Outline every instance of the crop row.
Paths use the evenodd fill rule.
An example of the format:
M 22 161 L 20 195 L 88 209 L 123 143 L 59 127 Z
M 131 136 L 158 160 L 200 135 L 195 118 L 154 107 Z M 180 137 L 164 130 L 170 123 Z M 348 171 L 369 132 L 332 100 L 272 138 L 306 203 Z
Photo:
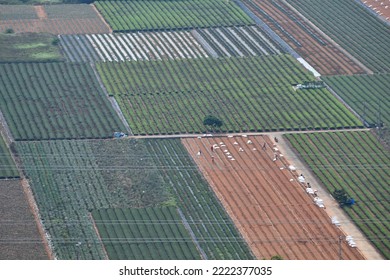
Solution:
M 339 50 L 333 43 L 327 41 L 320 32 L 310 25 L 307 20 L 302 18 L 293 8 L 284 1 L 265 0 L 261 1 L 257 0 L 243 0 L 250 10 L 263 21 L 276 31 L 275 32 L 314 68 L 323 75 L 349 74 L 347 75 L 365 73 L 365 71 L 350 58 Z
M 169 200 L 169 196 L 161 178 L 148 154 L 145 145 L 135 140 L 109 140 L 71 141 L 58 141 L 17 142 L 16 146 L 18 154 L 22 161 L 24 171 L 29 181 L 43 220 L 43 224 L 50 236 L 54 246 L 54 251 L 59 259 L 74 259 L 78 256 L 83 259 L 99 259 L 104 258 L 102 246 L 93 228 L 89 213 L 94 210 L 104 208 L 153 207 Z M 83 242 L 78 252 L 75 245 L 79 242 Z
M 281 48 L 274 42 L 257 26 L 249 26 L 247 27 L 226 27 L 194 30 L 191 32 L 196 33 L 206 41 L 208 45 L 217 56 L 245 56 L 268 55 L 281 54 Z
M 204 117 L 210 114 L 218 116 L 224 123 L 222 131 L 258 131 L 352 127 L 361 126 L 360 122 L 326 89 L 315 89 L 294 91 L 292 85 L 307 80 L 314 79 L 290 56 L 254 56 L 256 57 L 205 59 L 189 59 L 185 60 L 115 63 L 99 63 L 97 68 L 108 91 L 115 96 L 134 134 L 183 133 L 203 132 L 207 129 L 202 123 Z
M 390 225 L 388 221 L 388 216 L 390 209 L 390 190 L 387 185 L 390 180 L 389 169 L 390 158 L 387 152 L 380 144 L 370 132 L 338 132 L 336 133 L 328 133 L 300 135 L 287 135 L 287 138 L 317 176 L 331 193 L 335 190 L 343 189 L 347 192 L 348 196 L 353 198 L 357 203 L 349 207 L 344 207 L 345 211 L 370 240 L 387 259 L 390 257 L 389 253 L 390 243 L 388 239 L 390 231 Z
M 13 20 L 34 19 L 38 19 L 37 13 L 36 12 L 34 6 L 30 5 L 0 5 L 0 21 L 7 20 Z
M 253 24 L 252 20 L 232 1 L 196 0 L 170 1 L 159 1 L 155 0 L 147 1 L 129 0 L 131 1 L 97 1 L 93 3 L 110 25 L 114 31 L 126 31 L 157 30 L 183 28 L 203 28 L 208 27 L 242 25 Z
M 12 158 L 9 150 L 0 133 L 0 179 L 5 178 L 12 178 L 19 177 L 19 174 L 14 162 Z
M 118 208 L 112 209 L 101 209 L 93 211 L 92 214 L 105 248 L 110 259 L 122 259 L 127 260 L 131 259 L 146 260 L 166 260 L 199 259 L 200 256 L 189 234 L 185 228 L 175 207 L 164 207 L 162 208 L 153 208 L 131 209 Z
M 390 74 L 376 74 L 374 75 L 337 76 L 322 77 L 322 79 L 350 106 L 367 122 L 367 125 L 373 126 L 382 122 L 387 126 L 390 124 L 390 104 L 390 94 L 384 94 L 390 87 Z
M 355 57 L 365 64 L 367 67 L 376 72 L 389 72 L 390 68 L 390 57 L 388 54 L 388 47 L 390 44 L 390 31 L 387 25 L 368 12 L 354 1 L 320 0 L 286 0 L 295 7 L 305 16 L 330 36 L 345 49 Z
M 239 235 L 237 230 L 227 214 L 209 186 L 200 173 L 195 163 L 188 154 L 179 139 L 162 139 L 158 140 L 145 140 L 149 152 L 153 155 L 156 166 L 161 169 L 161 173 L 163 177 L 164 183 L 170 186 L 172 192 L 175 196 L 177 205 L 191 230 L 197 244 L 204 258 L 211 259 L 252 259 L 251 254 L 244 240 Z
M 184 58 L 208 57 L 208 54 L 189 32 L 184 31 L 180 32 L 153 32 L 118 34 L 120 33 L 110 34 L 73 35 L 60 36 L 61 40 L 61 45 L 68 59 L 73 62 L 90 61 L 88 62 L 101 61 L 119 61 L 167 59 Z
M 21 63 L 17 64 L 0 64 L 0 108 L 6 119 L 14 138 L 18 140 L 60 139 L 81 138 L 103 138 L 112 137 L 114 131 L 124 131 L 124 126 L 102 91 L 95 77 L 92 69 L 89 65 L 57 63 L 36 63 L 26 64 Z

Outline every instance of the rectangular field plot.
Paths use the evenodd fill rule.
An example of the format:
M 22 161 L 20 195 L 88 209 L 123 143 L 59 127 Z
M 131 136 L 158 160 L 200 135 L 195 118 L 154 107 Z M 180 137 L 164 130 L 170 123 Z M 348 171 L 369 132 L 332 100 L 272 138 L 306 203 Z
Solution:
M 92 69 L 89 65 L 79 64 L 49 63 L 33 63 L 29 64 L 19 63 L 0 65 L 0 108 L 7 122 L 13 136 L 17 140 L 65 139 L 80 138 L 106 138 L 111 137 L 115 131 L 125 131 L 124 126 L 106 97 L 97 81 Z
M 284 1 L 264 0 L 243 0 L 246 6 L 258 17 L 271 28 L 287 43 L 320 73 L 324 75 L 349 74 L 356 74 L 365 73 L 365 71 L 337 48 L 333 43 L 328 40 L 297 13 Z
M 42 237 L 39 232 L 35 221 L 19 180 L 0 180 L 0 215 L 1 219 L 0 224 L 0 239 L 1 245 L 0 256 L 0 260 L 40 260 L 49 259 L 43 243 Z
M 54 35 L 44 34 L 29 33 L 25 34 L 0 34 L 0 62 L 30 62 L 53 61 L 58 61 L 63 60 L 59 47 L 55 43 L 56 38 Z
M 354 1 L 324 0 L 286 0 L 324 32 L 337 42 L 341 46 L 370 69 L 375 72 L 390 72 L 390 57 L 388 51 L 390 44 L 390 30 L 388 26 L 375 16 L 371 14 L 363 7 Z
M 351 206 L 343 206 L 346 212 L 366 236 L 383 255 L 386 259 L 390 259 L 390 224 L 388 219 L 390 212 L 390 190 L 389 186 L 390 178 L 390 157 L 388 151 L 384 149 L 373 135 L 369 132 L 336 132 L 332 133 L 296 134 L 285 135 L 303 159 L 332 194 L 336 190 L 344 190 L 348 196 L 357 202 Z
M 185 28 L 200 28 L 218 26 L 246 25 L 255 23 L 232 1 L 216 0 L 193 0 L 171 1 L 164 1 L 152 0 L 148 1 L 131 0 L 127 1 L 97 1 L 93 3 L 110 25 L 114 31 L 129 31 L 152 30 L 180 29 Z
M 92 215 L 99 232 L 100 237 L 104 245 L 110 259 L 139 260 L 168 260 L 199 259 L 200 255 L 191 239 L 189 234 L 184 226 L 176 208 L 172 207 L 165 207 L 161 208 L 125 209 L 104 209 L 93 211 Z
M 334 91 L 366 121 L 368 126 L 372 126 L 374 127 L 382 121 L 388 127 L 390 123 L 390 95 L 388 91 L 390 87 L 390 74 L 377 74 L 373 75 L 341 76 L 321 77 Z
M 294 90 L 291 85 L 315 78 L 290 56 L 282 56 L 273 56 L 207 59 L 188 59 L 184 60 L 116 63 L 98 63 L 97 68 L 109 93 L 115 96 L 134 134 L 153 134 L 205 132 L 207 128 L 202 124 L 206 115 L 215 115 L 223 121 L 222 131 L 260 131 L 355 127 L 363 125 L 326 89 Z
M 40 5 L 32 6 L 23 5 L 19 6 L 9 5 L 1 5 L 0 10 L 0 32 L 4 32 L 8 29 L 12 29 L 15 33 L 23 33 L 30 32 L 58 34 L 80 34 L 103 33 L 110 33 L 111 31 L 109 27 L 100 16 L 93 6 L 85 4 L 80 4 L 70 5 Z
M 289 164 L 287 158 L 281 156 L 278 160 L 274 160 L 273 143 L 267 136 L 237 136 L 229 137 L 218 137 L 184 138 L 182 142 L 202 172 L 231 218 L 249 245 L 256 259 L 269 259 L 273 256 L 278 255 L 284 259 L 295 260 L 338 260 L 339 247 L 337 243 L 340 233 L 339 229 L 332 224 L 327 213 L 314 204 L 314 198 L 305 192 L 305 188 L 297 179 L 298 175 L 286 168 Z M 343 259 L 364 259 L 356 248 L 349 248 L 345 241 L 342 245 Z
M 106 255 L 102 244 L 94 227 L 90 213 L 98 209 L 121 208 L 142 208 L 171 206 L 180 209 L 180 219 L 196 245 L 199 255 L 194 254 L 193 248 L 182 258 L 191 258 L 198 259 L 200 253 L 203 259 L 248 259 L 252 258 L 244 240 L 239 236 L 234 226 L 214 196 L 208 184 L 204 180 L 179 140 L 142 140 L 119 139 L 115 140 L 105 140 L 17 142 L 17 149 L 22 161 L 25 173 L 29 180 L 45 226 L 51 237 L 56 255 L 59 259 L 76 259 L 77 255 L 82 259 L 105 259 Z M 124 258 L 124 251 L 117 251 L 113 257 L 110 251 L 109 256 L 115 258 Z M 125 247 L 134 245 L 130 240 L 125 244 L 116 244 Z M 81 241 L 79 249 L 74 245 Z M 117 241 L 110 238 L 102 241 Z M 191 243 L 186 236 L 185 241 Z M 185 243 L 174 246 L 184 246 Z M 126 252 L 130 258 L 131 252 Z M 148 259 L 153 256 L 143 256 Z M 143 257 L 137 254 L 137 258 Z
M 120 33 L 110 34 L 74 35 L 66 35 L 60 36 L 61 42 L 61 46 L 68 60 L 74 62 L 87 61 L 91 62 L 100 61 L 106 62 L 115 61 L 159 60 L 166 59 L 194 58 L 203 57 L 208 57 L 206 50 L 200 45 L 189 31 L 179 31 L 177 32 L 145 32 L 118 34 Z
M 12 158 L 9 150 L 5 143 L 1 134 L 0 135 L 0 179 L 7 178 L 14 178 L 19 177 L 19 174 L 14 162 L 13 158 Z

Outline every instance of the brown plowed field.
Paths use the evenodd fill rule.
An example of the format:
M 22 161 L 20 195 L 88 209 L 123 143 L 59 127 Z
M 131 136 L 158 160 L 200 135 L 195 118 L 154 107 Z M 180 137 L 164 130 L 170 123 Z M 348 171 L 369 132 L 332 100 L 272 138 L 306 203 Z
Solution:
M 274 161 L 273 142 L 267 136 L 252 136 L 246 137 L 237 136 L 233 137 L 224 137 L 190 138 L 181 140 L 198 165 L 232 219 L 258 259 L 269 259 L 275 255 L 280 255 L 285 259 L 308 260 L 318 260 L 339 259 L 339 236 L 345 236 L 331 221 L 325 211 L 314 204 L 314 197 L 306 193 L 304 184 L 298 182 L 296 172 L 289 169 L 286 159 L 282 156 Z M 348 246 L 344 237 L 341 246 L 343 259 L 364 259 L 359 250 Z M 267 150 L 262 150 L 263 142 L 267 142 Z M 217 148 L 211 151 L 211 146 L 216 144 Z M 196 155 L 201 150 L 201 156 Z
M 0 180 L 0 260 L 29 260 L 48 259 L 48 255 L 46 254 L 44 244 L 30 209 L 19 180 Z
M 379 15 L 386 19 L 388 21 L 390 21 L 390 0 L 362 0 L 363 3 L 372 9 Z
M 335 46 L 316 31 L 297 14 L 293 11 L 281 1 L 261 0 L 243 0 L 247 7 L 253 12 L 271 28 L 297 52 L 312 66 L 322 75 L 343 75 L 360 74 L 365 72 L 362 68 L 344 54 Z M 299 42 L 302 46 L 297 46 L 292 39 L 278 28 L 275 25 L 271 20 L 247 3 L 253 2 L 280 25 L 283 29 Z M 327 45 L 322 44 L 309 34 L 309 30 Z M 273 2 L 282 7 L 283 11 L 272 3 Z M 301 26 L 305 26 L 306 30 Z M 292 15 L 292 18 L 287 15 Z

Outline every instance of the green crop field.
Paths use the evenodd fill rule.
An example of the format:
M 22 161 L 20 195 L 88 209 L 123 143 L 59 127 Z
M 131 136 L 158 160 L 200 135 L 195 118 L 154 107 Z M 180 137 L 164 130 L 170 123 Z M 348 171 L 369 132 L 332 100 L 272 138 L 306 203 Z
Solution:
M 166 1 L 150 0 L 146 1 L 134 0 L 126 1 L 96 1 L 94 4 L 115 32 L 116 31 L 155 30 L 159 29 L 194 28 L 241 25 L 255 24 L 233 1 L 215 0 L 196 0 Z
M 388 49 L 390 45 L 390 30 L 388 26 L 370 13 L 354 1 L 350 0 L 286 0 L 324 32 L 331 37 L 345 49 L 369 68 L 375 72 L 390 72 L 390 57 L 388 53 Z
M 104 209 L 93 211 L 92 214 L 100 236 L 110 259 L 166 260 L 180 260 L 187 259 L 191 260 L 201 258 L 197 250 L 177 211 L 175 207 L 164 207 L 162 208 L 124 209 Z
M 90 213 L 100 209 L 121 208 L 142 208 L 171 206 L 179 208 L 181 219 L 197 241 L 197 247 L 210 259 L 249 259 L 251 255 L 244 240 L 239 236 L 238 232 L 218 201 L 179 140 L 155 140 L 113 139 L 111 140 L 73 140 L 24 142 L 17 142 L 16 147 L 23 164 L 24 170 L 32 188 L 45 228 L 49 234 L 54 247 L 54 252 L 59 259 L 101 259 L 105 257 L 103 247 L 94 229 Z M 130 239 L 127 247 L 123 243 L 120 251 L 116 246 L 116 252 L 110 251 L 109 256 L 115 258 L 143 258 L 140 255 L 134 256 Z M 192 248 L 183 258 L 191 258 L 198 259 Z M 144 255 L 144 258 L 152 258 L 156 255 Z M 182 254 L 179 249 L 176 254 Z M 174 220 L 178 219 L 175 213 Z M 80 246 L 75 245 L 81 242 Z
M 326 128 L 358 127 L 363 125 L 326 89 L 294 90 L 292 84 L 315 78 L 290 56 L 278 56 L 207 59 L 190 59 L 170 61 L 163 61 L 112 63 L 99 63 L 97 68 L 109 93 L 115 96 L 134 134 L 163 134 L 205 132 L 206 128 L 202 122 L 205 116 L 210 114 L 219 117 L 224 123 L 221 129 L 228 132 L 313 129 Z
M 376 74 L 374 75 L 337 76 L 322 77 L 323 80 L 349 105 L 370 125 L 378 124 L 379 122 L 383 122 L 385 126 L 390 126 L 390 94 L 386 94 L 390 87 L 390 74 Z
M 357 202 L 351 206 L 343 206 L 345 210 L 352 220 L 383 255 L 386 259 L 390 259 L 390 224 L 388 219 L 390 212 L 390 190 L 389 186 L 390 178 L 390 155 L 370 132 L 336 132 L 332 133 L 292 134 L 285 136 L 331 194 L 335 190 L 342 189 Z
M 3 139 L 1 133 L 0 135 L 0 179 L 7 178 L 14 178 L 19 177 L 19 174 L 14 162 L 14 161 L 11 156 L 10 152 Z
M 0 108 L 4 115 L 13 136 L 17 140 L 63 139 L 82 138 L 110 138 L 116 130 L 125 131 L 124 126 L 104 94 L 94 75 L 92 68 L 88 65 L 80 64 L 50 63 L 14 63 L 0 65 Z
M 57 37 L 47 34 L 41 34 L 27 33 L 25 34 L 0 34 L 0 62 L 29 62 L 52 61 L 58 61 L 63 60 L 59 47 L 56 45 L 56 41 Z

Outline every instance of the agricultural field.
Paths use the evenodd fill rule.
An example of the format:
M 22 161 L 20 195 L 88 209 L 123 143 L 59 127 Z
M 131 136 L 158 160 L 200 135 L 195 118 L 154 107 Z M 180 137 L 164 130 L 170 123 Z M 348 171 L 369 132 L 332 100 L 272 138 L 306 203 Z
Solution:
M 291 134 L 285 136 L 311 169 L 331 193 L 341 189 L 357 202 L 351 206 L 344 206 L 344 210 L 372 243 L 386 259 L 390 259 L 390 242 L 388 238 L 390 234 L 390 226 L 388 218 L 390 211 L 390 189 L 388 184 L 390 180 L 390 155 L 370 132 L 335 132 L 333 133 Z
M 33 6 L 27 5 L 0 5 L 0 32 L 11 30 L 16 33 L 24 33 L 28 32 L 58 34 L 85 34 L 110 33 L 111 30 L 98 13 L 93 6 L 85 4 L 67 4 L 65 5 L 37 5 Z
M 191 234 L 203 259 L 227 259 L 244 260 L 253 259 L 252 253 L 218 200 L 210 186 L 199 171 L 197 166 L 180 141 L 180 139 L 161 139 L 157 140 L 145 139 L 145 143 L 155 162 L 157 168 L 163 177 L 164 183 L 170 186 L 171 191 L 175 196 L 176 203 L 179 209 L 179 213 Z
M 223 121 L 222 131 L 258 131 L 287 130 L 354 127 L 363 126 L 332 94 L 325 89 L 294 90 L 292 85 L 315 78 L 290 56 L 282 56 L 261 56 L 237 58 L 195 59 L 161 61 L 114 63 L 98 63 L 97 69 L 109 93 L 114 95 L 134 134 L 164 134 L 206 132 L 207 128 L 203 124 L 204 116 L 215 115 Z
M 360 1 L 364 4 L 371 9 L 380 16 L 384 18 L 385 20 L 390 21 L 390 0 L 358 0 Z
M 313 203 L 314 197 L 306 193 L 305 188 L 297 179 L 297 174 L 286 168 L 289 164 L 283 157 L 274 162 L 273 143 L 267 136 L 236 136 L 232 137 L 220 137 L 186 138 L 181 140 L 205 176 L 220 200 L 254 253 L 257 259 L 269 259 L 273 256 L 280 256 L 284 259 L 312 260 L 323 259 L 339 259 L 338 237 L 343 234 L 331 221 L 325 211 Z M 357 249 L 349 247 L 347 243 L 343 241 L 342 248 L 344 259 L 364 259 Z M 197 155 L 197 151 L 201 151 L 201 156 Z M 266 149 L 261 148 L 266 142 Z
M 321 78 L 349 105 L 367 122 L 367 125 L 375 127 L 375 124 L 379 124 L 379 120 L 385 124 L 383 125 L 390 126 L 390 95 L 386 94 L 390 87 L 390 74 L 377 74 L 373 75 L 338 76 L 324 77 Z
M 68 60 L 72 62 L 119 61 L 156 60 L 166 59 L 189 58 L 208 57 L 208 53 L 196 40 L 189 31 L 181 31 L 177 32 L 143 32 L 120 34 L 121 33 L 109 34 L 73 35 L 60 35 L 61 45 Z
M 244 0 L 243 3 L 258 17 L 269 26 L 313 67 L 322 75 L 337 75 L 364 73 L 366 72 L 359 66 L 344 54 L 312 27 L 287 5 L 282 1 L 267 0 L 263 1 L 255 0 Z
M 224 26 L 239 26 L 253 24 L 255 23 L 232 1 L 216 0 L 194 0 L 168 1 L 148 0 L 150 1 L 128 0 L 129 1 L 95 1 L 94 4 L 112 28 L 114 32 L 135 31 L 150 31 L 174 29 L 188 29 Z
M 23 164 L 25 173 L 28 178 L 41 213 L 44 225 L 50 236 L 55 249 L 55 253 L 59 259 L 105 259 L 106 255 L 101 242 L 94 227 L 90 213 L 100 209 L 121 208 L 141 208 L 175 206 L 179 207 L 181 219 L 197 241 L 197 247 L 202 249 L 203 258 L 218 259 L 224 258 L 245 259 L 251 258 L 248 249 L 221 207 L 219 206 L 210 189 L 178 140 L 118 140 L 105 140 L 17 142 L 16 147 Z M 114 251 L 114 258 L 122 256 L 133 256 L 134 252 L 127 251 L 130 247 L 122 246 L 122 251 Z M 74 245 L 81 241 L 80 247 Z M 139 245 L 144 245 L 144 240 Z
M 200 255 L 188 232 L 183 224 L 181 219 L 175 207 L 165 207 L 161 208 L 123 209 L 102 209 L 93 211 L 92 215 L 110 260 L 111 259 L 122 259 L 127 260 L 131 259 L 148 260 L 189 260 L 200 259 Z
M 0 244 L 1 248 L 0 253 L 0 260 L 40 260 L 49 259 L 45 249 L 42 238 L 38 230 L 37 225 L 32 214 L 19 180 L 0 180 L 0 236 Z
M 346 50 L 370 69 L 375 72 L 390 72 L 390 57 L 388 54 L 388 47 L 390 44 L 390 30 L 386 24 L 370 13 L 363 7 L 354 1 L 324 0 L 286 0 L 324 32 L 331 37 Z
M 74 138 L 105 138 L 112 137 L 115 131 L 125 131 L 124 126 L 102 90 L 95 77 L 91 66 L 83 64 L 48 63 L 12 63 L 0 65 L 0 108 L 15 140 L 69 139 Z
M 276 43 L 257 26 L 246 26 L 242 27 L 224 27 L 204 29 L 199 29 L 191 31 L 194 35 L 195 32 L 197 38 L 201 38 L 199 42 L 206 42 L 208 47 L 207 49 L 211 48 L 212 50 L 211 54 L 214 54 L 215 57 L 220 56 L 228 56 L 226 57 L 235 56 L 250 56 L 273 55 L 283 52 L 281 47 Z
M 55 61 L 60 61 L 64 60 L 57 44 L 57 39 L 54 35 L 47 34 L 27 33 L 25 34 L 0 34 L 0 62 L 32 62 Z
M 19 174 L 14 161 L 8 148 L 2 137 L 1 133 L 0 135 L 0 179 L 9 178 L 15 178 L 19 177 Z

